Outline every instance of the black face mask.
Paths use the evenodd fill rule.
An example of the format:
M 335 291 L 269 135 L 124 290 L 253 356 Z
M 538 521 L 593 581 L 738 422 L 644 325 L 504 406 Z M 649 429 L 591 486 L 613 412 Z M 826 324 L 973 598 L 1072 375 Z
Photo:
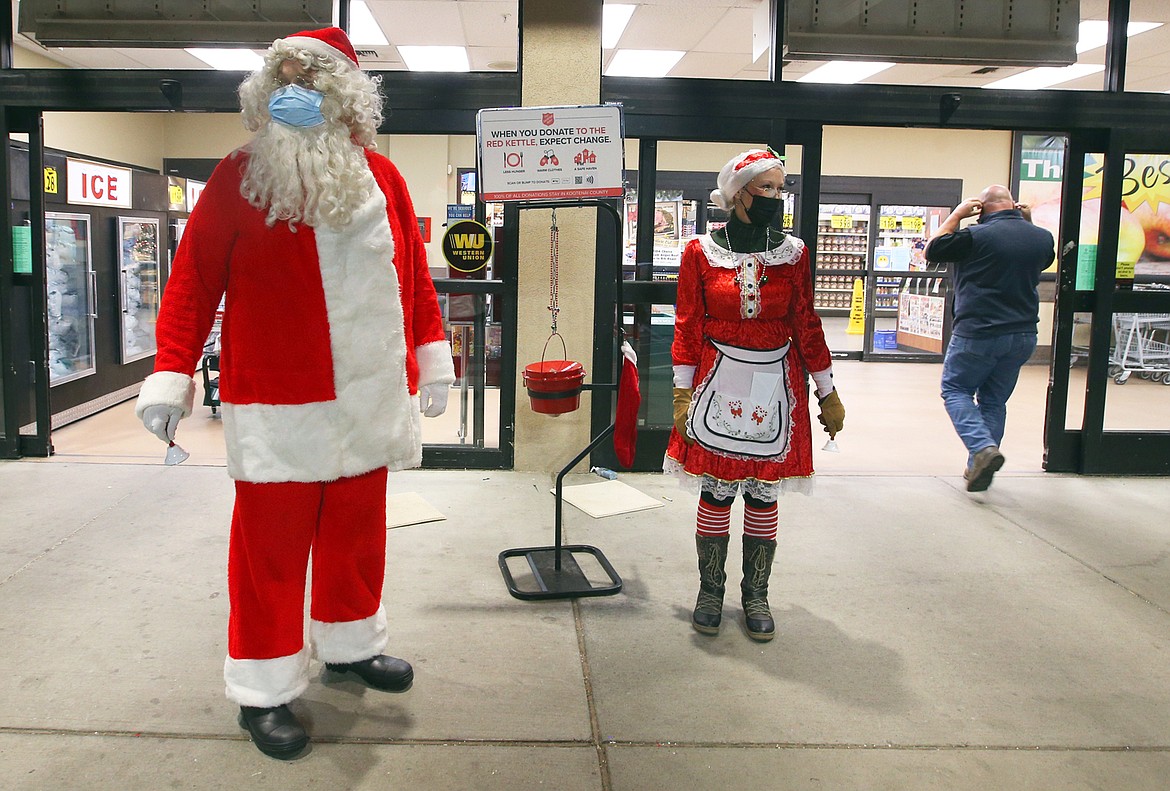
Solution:
M 781 198 L 771 198 L 752 194 L 752 202 L 750 207 L 745 210 L 749 221 L 754 226 L 764 228 L 770 226 L 779 212 L 782 202 Z

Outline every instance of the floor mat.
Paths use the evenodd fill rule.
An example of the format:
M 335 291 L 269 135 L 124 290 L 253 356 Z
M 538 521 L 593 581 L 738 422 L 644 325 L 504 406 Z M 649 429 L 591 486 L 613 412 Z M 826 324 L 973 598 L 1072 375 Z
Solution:
M 436 521 L 445 520 L 445 515 L 436 509 L 417 493 L 411 492 L 388 494 L 387 499 L 387 529 Z
M 607 480 L 599 482 L 563 488 L 563 500 L 583 511 L 592 517 L 598 518 L 656 508 L 663 507 L 664 503 L 640 491 L 617 480 Z

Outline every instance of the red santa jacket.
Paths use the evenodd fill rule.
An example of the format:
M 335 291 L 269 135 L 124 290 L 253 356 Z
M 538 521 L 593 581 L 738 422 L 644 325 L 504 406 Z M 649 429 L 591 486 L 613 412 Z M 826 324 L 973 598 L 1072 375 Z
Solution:
M 162 403 L 192 410 L 193 374 L 222 296 L 224 301 L 220 387 L 230 474 L 248 481 L 327 480 L 385 466 L 400 468 L 418 465 L 422 456 L 415 395 L 419 385 L 454 381 L 453 365 L 413 208 L 402 176 L 386 157 L 365 153 L 377 191 L 342 230 L 265 222 L 266 212 L 250 206 L 239 191 L 246 154 L 238 151 L 220 163 L 190 217 L 165 290 L 156 331 L 158 347 L 154 374 L 145 381 L 138 407 Z

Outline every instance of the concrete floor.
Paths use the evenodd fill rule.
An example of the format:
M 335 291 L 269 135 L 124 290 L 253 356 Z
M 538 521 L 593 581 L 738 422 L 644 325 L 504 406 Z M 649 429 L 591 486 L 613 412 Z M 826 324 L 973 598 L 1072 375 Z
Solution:
M 268 759 L 249 744 L 221 690 L 227 604 L 225 568 L 232 486 L 216 465 L 94 464 L 61 459 L 0 464 L 0 789 L 263 788 L 616 791 L 715 789 L 1165 789 L 1170 772 L 1170 492 L 1164 479 L 1081 478 L 1016 468 L 979 496 L 963 492 L 959 459 L 951 474 L 827 472 L 813 497 L 789 496 L 781 502 L 781 534 L 772 594 L 779 636 L 763 646 L 745 637 L 738 602 L 730 595 L 722 633 L 709 639 L 687 624 L 696 588 L 692 500 L 659 474 L 623 474 L 620 479 L 664 503 L 662 508 L 597 520 L 566 506 L 566 541 L 598 545 L 625 580 L 620 595 L 529 603 L 508 596 L 496 560 L 500 550 L 552 542 L 550 477 L 515 472 L 415 471 L 391 475 L 391 492 L 416 492 L 446 515 L 446 520 L 390 530 L 386 590 L 392 652 L 415 663 L 416 685 L 405 695 L 386 695 L 320 674 L 295 706 L 314 738 L 310 752 L 292 763 Z

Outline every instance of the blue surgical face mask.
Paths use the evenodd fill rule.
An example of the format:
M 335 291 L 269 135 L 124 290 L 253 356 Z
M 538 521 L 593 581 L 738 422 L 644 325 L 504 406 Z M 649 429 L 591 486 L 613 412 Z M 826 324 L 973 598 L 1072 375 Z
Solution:
M 324 96 L 321 92 L 304 88 L 295 84 L 289 84 L 273 92 L 270 97 L 268 107 L 272 119 L 287 126 L 306 128 L 318 126 L 325 123 L 325 119 L 320 109 Z

